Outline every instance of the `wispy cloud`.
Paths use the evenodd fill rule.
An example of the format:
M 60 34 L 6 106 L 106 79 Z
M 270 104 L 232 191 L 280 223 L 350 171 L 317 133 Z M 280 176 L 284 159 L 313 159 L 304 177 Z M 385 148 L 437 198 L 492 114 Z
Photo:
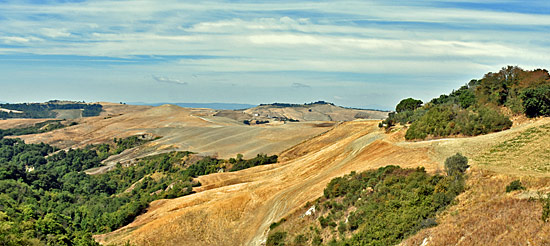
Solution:
M 169 78 L 164 76 L 160 76 L 152 75 L 152 77 L 155 81 L 163 83 L 167 83 L 183 85 L 187 85 L 188 83 L 178 79 Z
M 547 1 L 484 1 L 483 6 L 473 1 L 454 2 L 431 0 L 403 2 L 347 0 L 339 1 L 225 1 L 209 0 L 191 3 L 174 0 L 159 1 L 144 0 L 131 3 L 104 0 L 71 2 L 61 1 L 8 1 L 0 4 L 0 56 L 36 56 L 39 61 L 41 56 L 76 57 L 94 57 L 122 59 L 126 62 L 115 65 L 109 61 L 102 69 L 113 71 L 135 69 L 143 78 L 153 74 L 169 74 L 180 79 L 153 75 L 151 79 L 162 83 L 184 84 L 191 80 L 199 82 L 188 86 L 212 86 L 216 83 L 243 85 L 250 82 L 242 78 L 254 78 L 254 85 L 260 87 L 280 83 L 281 88 L 288 88 L 289 81 L 297 81 L 292 88 L 328 88 L 346 90 L 342 81 L 369 83 L 382 83 L 388 88 L 402 82 L 404 77 L 413 81 L 424 81 L 426 76 L 439 85 L 463 83 L 457 78 L 464 79 L 511 64 L 531 68 L 550 65 L 550 56 L 545 55 L 550 47 L 550 15 Z M 385 93 L 424 93 L 411 84 L 411 90 L 396 91 L 387 89 Z M 74 75 L 93 81 L 96 72 Z M 318 75 L 327 73 L 334 75 L 327 78 Z M 202 74 L 198 79 L 192 74 Z M 355 91 L 359 90 L 359 85 L 354 85 Z
M 300 83 L 294 82 L 296 83 L 292 83 L 291 87 L 299 89 L 311 89 L 311 86 L 310 86 L 306 84 Z

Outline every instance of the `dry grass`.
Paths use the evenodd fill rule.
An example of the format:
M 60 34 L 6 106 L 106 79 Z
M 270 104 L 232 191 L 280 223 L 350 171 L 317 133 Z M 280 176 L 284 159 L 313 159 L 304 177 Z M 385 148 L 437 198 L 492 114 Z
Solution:
M 27 127 L 32 126 L 37 123 L 38 123 L 50 120 L 55 120 L 53 119 L 11 119 L 1 120 L 0 118 L 0 129 L 19 128 Z
M 52 142 L 75 138 L 78 145 L 143 132 L 166 136 L 154 142 L 152 147 L 161 149 L 166 146 L 202 152 L 211 151 L 215 153 L 238 153 L 242 150 L 261 151 L 266 145 L 274 154 L 285 150 L 281 155 L 281 163 L 257 167 L 237 172 L 213 174 L 198 178 L 204 186 L 196 188 L 196 194 L 169 200 L 161 200 L 151 203 L 148 212 L 138 217 L 133 223 L 112 233 L 96 236 L 99 241 L 105 243 L 124 243 L 129 241 L 138 245 L 260 245 L 265 238 L 270 224 L 290 214 L 304 212 L 304 205 L 320 196 L 327 183 L 333 178 L 355 171 L 362 171 L 392 164 L 407 167 L 424 166 L 429 173 L 442 171 L 445 158 L 458 152 L 467 156 L 472 166 L 467 191 L 459 197 L 457 204 L 438 217 L 439 226 L 425 230 L 405 241 L 404 245 L 419 245 L 426 239 L 430 245 L 528 245 L 548 245 L 549 227 L 540 220 L 541 204 L 524 199 L 539 190 L 549 191 L 550 177 L 547 166 L 550 135 L 548 131 L 549 119 L 530 120 L 507 131 L 469 138 L 445 139 L 417 142 L 403 142 L 404 128 L 387 134 L 379 129 L 375 121 L 358 121 L 342 123 L 333 128 L 315 127 L 309 123 L 298 123 L 253 127 L 243 126 L 233 120 L 212 116 L 209 111 L 186 109 L 170 106 L 162 106 L 141 111 L 134 111 L 110 118 L 85 119 L 82 124 L 56 135 L 43 135 L 27 138 L 37 141 L 46 139 Z M 510 181 L 520 178 L 530 191 L 505 194 L 504 188 Z M 124 112 L 116 105 L 111 105 L 113 112 Z
M 332 130 L 310 141 L 305 142 L 285 152 L 282 156 L 291 156 L 292 160 L 278 164 L 262 166 L 231 173 L 222 173 L 203 176 L 198 179 L 204 185 L 198 189 L 199 193 L 171 200 L 153 202 L 150 210 L 128 226 L 109 234 L 100 236 L 100 241 L 110 243 L 121 243 L 127 240 L 140 245 L 147 245 L 152 240 L 163 240 L 167 238 L 179 243 L 162 242 L 163 245 L 184 245 L 191 241 L 196 245 L 259 245 L 265 239 L 269 227 L 272 223 L 302 207 L 308 202 L 320 196 L 325 186 L 332 178 L 344 175 L 354 170 L 361 171 L 391 164 L 396 164 L 406 167 L 425 166 L 430 170 L 435 170 L 438 164 L 431 161 L 425 148 L 402 148 L 382 139 L 386 136 L 377 126 L 377 122 L 369 121 L 345 122 Z M 197 221 L 197 223 L 181 224 L 183 220 Z M 220 237 L 220 231 L 231 234 Z M 188 233 L 192 230 L 202 233 Z M 130 233 L 124 232 L 134 230 Z
M 476 168 L 470 171 L 467 191 L 458 197 L 458 203 L 439 216 L 438 226 L 423 230 L 405 241 L 401 245 L 421 245 L 424 241 L 428 242 L 423 246 L 430 245 L 550 245 L 550 224 L 541 220 L 542 209 L 540 203 L 535 199 L 520 199 L 520 191 L 505 194 L 505 186 L 518 177 L 494 173 L 490 171 Z M 550 184 L 550 178 L 525 177 L 521 179 L 523 184 L 530 190 L 546 189 Z
M 127 161 L 131 159 L 173 150 L 188 151 L 225 158 L 233 157 L 238 153 L 243 154 L 245 158 L 251 158 L 260 153 L 271 154 L 277 154 L 290 147 L 330 129 L 329 127 L 317 127 L 313 124 L 305 122 L 275 125 L 249 126 L 228 118 L 212 116 L 215 111 L 208 109 L 192 109 L 169 105 L 165 105 L 157 107 L 108 104 L 104 104 L 105 111 L 101 116 L 78 119 L 79 124 L 75 126 L 41 134 L 22 136 L 20 137 L 28 143 L 36 143 L 43 142 L 55 145 L 60 148 L 76 148 L 83 147 L 89 144 L 95 144 L 110 141 L 114 138 L 122 138 L 138 134 L 150 134 L 163 137 L 127 155 L 121 155 L 119 160 L 112 160 L 116 163 Z

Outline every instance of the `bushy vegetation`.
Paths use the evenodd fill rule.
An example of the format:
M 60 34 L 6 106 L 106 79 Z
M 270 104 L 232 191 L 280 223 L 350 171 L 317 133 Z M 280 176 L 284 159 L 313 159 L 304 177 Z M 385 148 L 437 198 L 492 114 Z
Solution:
M 421 100 L 417 100 L 412 98 L 408 98 L 401 101 L 400 102 L 396 107 L 396 112 L 401 113 L 399 112 L 408 111 L 413 111 L 418 108 L 422 106 L 423 102 Z
M 242 159 L 242 155 L 238 155 L 237 158 L 231 158 L 229 159 L 229 163 L 233 165 L 230 171 L 236 171 L 256 166 L 269 164 L 276 163 L 278 159 L 278 156 L 276 155 L 267 156 L 266 154 L 258 154 L 257 156 L 251 159 L 247 160 Z
M 445 170 L 448 176 L 458 176 L 465 172 L 469 167 L 467 158 L 459 153 L 456 154 L 446 159 L 444 164 Z
M 83 172 L 87 169 L 102 166 L 101 162 L 110 156 L 144 143 L 143 136 L 134 136 L 124 139 L 114 139 L 113 143 L 90 145 L 82 149 L 57 150 L 48 144 L 26 144 L 20 139 L 0 139 L 0 245 L 99 245 L 90 237 L 94 233 L 105 233 L 121 227 L 133 221 L 135 217 L 144 212 L 150 202 L 157 199 L 180 197 L 193 193 L 192 188 L 201 185 L 192 178 L 216 172 L 225 165 L 229 165 L 229 161 L 209 157 L 205 157 L 197 162 L 188 162 L 191 152 L 172 152 L 146 157 L 133 163 L 118 164 L 110 171 L 103 174 L 89 175 Z M 233 163 L 241 168 L 245 168 L 270 162 L 276 162 L 277 158 L 260 155 L 250 160 L 244 160 L 240 155 Z
M 509 129 L 512 124 L 508 116 L 503 114 L 501 108 L 506 107 L 514 114 L 525 113 L 527 117 L 550 116 L 550 76 L 546 70 L 539 69 L 531 71 L 527 71 L 517 67 L 507 66 L 497 73 L 489 73 L 479 80 L 472 80 L 467 84 L 447 95 L 442 95 L 419 107 L 421 101 L 410 98 L 404 99 L 397 105 L 395 113 L 391 113 L 387 119 L 379 125 L 388 129 L 398 123 L 403 124 L 412 123 L 408 129 L 405 137 L 409 140 L 418 139 L 424 139 L 428 137 L 441 137 L 458 135 L 472 136 Z
M 81 109 L 83 117 L 97 116 L 102 110 L 102 105 L 98 104 L 74 103 L 61 103 L 57 101 L 52 101 L 45 103 L 31 103 L 9 104 L 0 104 L 0 108 L 19 111 L 23 113 L 7 112 L 0 111 L 0 118 L 6 119 L 7 118 L 55 118 L 57 113 L 53 111 L 56 110 Z
M 506 191 L 507 193 L 513 191 L 520 190 L 524 190 L 525 188 L 520 181 L 521 180 L 515 180 L 510 183 L 510 184 L 506 186 Z
M 521 92 L 520 97 L 523 103 L 523 110 L 525 114 L 529 117 L 546 116 L 550 116 L 550 85 L 546 85 L 536 88 L 529 88 Z
M 320 245 L 324 243 L 328 245 L 394 245 L 421 229 L 437 225 L 435 215 L 453 202 L 454 198 L 464 190 L 464 171 L 467 167 L 467 159 L 461 155 L 455 155 L 447 160 L 450 172 L 448 176 L 434 175 L 427 174 L 423 168 L 411 169 L 403 169 L 396 166 L 389 166 L 370 171 L 359 173 L 353 172 L 348 175 L 331 180 L 324 190 L 324 195 L 315 202 L 316 211 L 309 223 L 304 225 L 303 218 L 287 219 L 280 222 L 270 230 L 267 245 Z M 287 223 L 301 223 L 298 229 Z

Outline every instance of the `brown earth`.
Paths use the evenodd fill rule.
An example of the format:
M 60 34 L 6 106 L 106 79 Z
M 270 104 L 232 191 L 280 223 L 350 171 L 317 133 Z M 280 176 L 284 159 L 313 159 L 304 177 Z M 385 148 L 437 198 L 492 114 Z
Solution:
M 377 128 L 378 121 L 355 121 L 344 123 L 322 135 L 288 150 L 281 154 L 281 158 L 290 160 L 278 164 L 256 167 L 238 172 L 207 175 L 198 179 L 203 185 L 196 190 L 196 194 L 170 200 L 161 200 L 153 202 L 147 213 L 140 216 L 132 223 L 112 233 L 98 236 L 98 240 L 103 243 L 122 243 L 128 241 L 140 245 L 259 245 L 264 241 L 270 224 L 321 195 L 325 186 L 332 178 L 343 175 L 355 170 L 359 171 L 394 164 L 409 168 L 421 164 L 431 171 L 437 170 L 439 164 L 430 160 L 427 149 L 400 147 L 386 140 L 383 132 Z
M 157 107 L 125 105 L 109 103 L 102 103 L 105 111 L 99 116 L 79 119 L 77 125 L 41 134 L 18 136 L 28 143 L 34 143 L 45 142 L 61 148 L 78 148 L 90 144 L 96 144 L 110 141 L 114 138 L 121 138 L 141 134 L 148 134 L 162 137 L 139 149 L 129 151 L 132 155 L 125 154 L 111 160 L 114 162 L 127 160 L 161 152 L 176 150 L 185 150 L 225 158 L 234 157 L 237 153 L 241 153 L 247 158 L 253 157 L 258 153 L 276 154 L 311 137 L 327 131 L 330 127 L 320 127 L 311 122 L 303 122 L 283 124 L 267 124 L 255 126 L 248 126 L 229 118 L 212 116 L 216 110 L 183 108 L 172 105 L 165 105 Z
M 403 142 L 403 129 L 387 134 L 378 129 L 376 121 L 362 121 L 344 122 L 328 132 L 285 151 L 281 155 L 281 163 L 253 168 L 237 172 L 214 174 L 198 178 L 203 185 L 196 189 L 196 194 L 170 200 L 161 200 L 153 202 L 147 212 L 139 217 L 132 223 L 116 231 L 95 237 L 102 243 L 123 243 L 127 241 L 140 245 L 260 245 L 265 241 L 269 225 L 298 209 L 321 195 L 326 184 L 333 178 L 354 171 L 361 171 L 391 164 L 406 167 L 424 166 L 428 172 L 442 172 L 445 158 L 457 152 L 465 154 L 471 161 L 472 168 L 468 172 L 470 177 L 466 192 L 458 198 L 459 203 L 438 217 L 439 226 L 425 230 L 405 241 L 403 245 L 439 245 L 511 245 L 529 242 L 533 245 L 547 244 L 549 225 L 540 222 L 540 204 L 521 197 L 503 193 L 505 185 L 518 176 L 527 184 L 529 190 L 548 189 L 550 182 L 548 170 L 539 167 L 548 161 L 544 155 L 532 156 L 530 165 L 511 166 L 492 161 L 486 161 L 487 157 L 497 153 L 502 143 L 515 143 L 517 139 L 529 138 L 517 151 L 542 149 L 548 151 L 550 134 L 546 132 L 550 119 L 544 118 L 515 127 L 510 130 L 476 137 L 444 139 L 416 142 Z M 510 158 L 519 163 L 522 157 L 506 149 L 500 153 L 504 159 Z M 534 129 L 540 129 L 538 134 L 530 134 Z
M 70 148 L 80 148 L 90 144 L 95 144 L 111 142 L 113 138 L 123 138 L 135 135 L 145 135 L 162 137 L 139 147 L 127 150 L 119 155 L 111 157 L 105 161 L 106 166 L 86 171 L 90 174 L 95 174 L 107 171 L 119 162 L 124 163 L 147 156 L 172 151 L 191 151 L 197 153 L 226 159 L 241 154 L 246 158 L 251 158 L 261 153 L 270 155 L 279 153 L 310 138 L 330 130 L 334 124 L 333 122 L 314 121 L 310 122 L 275 122 L 267 124 L 249 126 L 229 118 L 213 116 L 217 110 L 184 108 L 172 105 L 165 105 L 157 107 L 128 105 L 102 102 L 104 110 L 100 116 L 76 119 L 77 125 L 40 134 L 17 136 L 27 143 L 37 143 L 44 142 L 63 149 Z M 0 122 L 0 126 L 10 127 L 31 125 L 44 120 L 11 119 Z
M 55 120 L 53 119 L 7 119 L 5 120 L 0 120 L 0 129 L 19 128 L 27 127 L 32 126 L 37 123 L 43 122 L 49 120 Z
M 79 125 L 41 134 L 21 137 L 28 142 L 47 142 L 63 147 L 76 147 L 108 141 L 115 137 L 125 137 L 137 134 L 150 134 L 164 137 L 139 148 L 128 151 L 110 161 L 128 161 L 140 156 L 172 150 L 189 150 L 228 158 L 240 152 L 249 157 L 260 151 L 267 154 L 280 154 L 280 163 L 252 168 L 237 172 L 212 174 L 198 178 L 203 186 L 195 188 L 197 193 L 179 198 L 152 202 L 147 212 L 130 224 L 111 233 L 95 236 L 99 242 L 119 244 L 129 241 L 137 245 L 259 245 L 264 242 L 270 224 L 294 212 L 321 195 L 326 184 L 333 178 L 355 171 L 361 171 L 388 165 L 407 167 L 424 166 L 428 172 L 442 172 L 444 159 L 458 151 L 467 156 L 472 167 L 468 172 L 469 176 L 467 190 L 459 196 L 457 204 L 438 216 L 438 226 L 423 230 L 404 241 L 402 245 L 548 245 L 549 225 L 540 221 L 541 205 L 527 198 L 535 197 L 538 191 L 548 192 L 550 188 L 550 118 L 523 119 L 510 130 L 476 137 L 442 139 L 407 143 L 403 138 L 406 129 L 400 127 L 387 134 L 377 127 L 378 121 L 363 120 L 339 123 L 329 122 L 270 123 L 265 125 L 247 126 L 238 120 L 214 115 L 220 111 L 205 109 L 190 109 L 167 105 L 156 107 L 121 105 L 104 103 L 105 112 L 101 116 L 79 119 Z M 520 179 L 528 189 L 523 192 L 504 193 L 504 187 L 513 179 Z M 0 127 L 28 123 L 32 121 L 19 120 L 11 122 L 0 122 Z

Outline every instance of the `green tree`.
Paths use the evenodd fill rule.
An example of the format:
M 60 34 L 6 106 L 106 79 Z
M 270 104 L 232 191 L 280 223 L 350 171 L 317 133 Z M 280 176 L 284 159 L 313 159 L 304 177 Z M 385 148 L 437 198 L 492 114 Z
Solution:
M 543 86 L 536 88 L 530 88 L 523 90 L 519 97 L 523 100 L 524 113 L 529 117 L 546 116 L 550 116 L 550 85 L 545 85 L 547 86 Z
M 447 158 L 444 165 L 446 171 L 449 176 L 457 176 L 463 174 L 469 166 L 467 157 L 466 157 L 459 153 Z
M 407 98 L 400 101 L 400 102 L 396 107 L 396 112 L 411 111 L 422 106 L 423 102 L 420 100 L 415 99 L 411 98 Z

